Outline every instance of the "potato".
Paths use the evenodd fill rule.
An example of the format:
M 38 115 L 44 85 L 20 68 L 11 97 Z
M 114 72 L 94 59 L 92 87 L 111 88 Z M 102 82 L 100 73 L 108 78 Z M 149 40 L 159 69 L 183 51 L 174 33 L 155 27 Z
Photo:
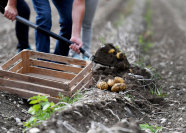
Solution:
M 113 54 L 115 51 L 115 49 L 111 49 L 107 52 L 110 54 Z
M 107 83 L 108 85 L 108 86 L 112 87 L 115 83 L 113 79 L 109 79 Z
M 116 55 L 117 59 L 122 60 L 123 60 L 125 56 L 124 53 L 120 52 L 119 51 Z
M 102 90 L 107 90 L 108 88 L 108 84 L 104 81 L 99 81 L 97 84 L 97 88 L 101 89 Z
M 119 77 L 115 77 L 114 80 L 115 83 L 124 83 L 124 82 L 123 78 Z
M 130 71 L 128 72 L 133 73 L 133 70 L 131 69 L 128 70 Z
M 115 83 L 113 87 L 112 85 L 111 91 L 114 92 L 118 92 L 126 89 L 126 84 L 124 83 L 116 83 L 116 85 Z

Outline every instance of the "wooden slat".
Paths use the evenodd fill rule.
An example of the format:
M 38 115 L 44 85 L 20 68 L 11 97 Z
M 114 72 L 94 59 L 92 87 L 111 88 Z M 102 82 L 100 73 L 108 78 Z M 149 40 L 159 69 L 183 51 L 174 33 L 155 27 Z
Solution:
M 22 97 L 22 98 L 26 98 L 27 99 L 33 96 L 40 94 L 41 95 L 48 96 L 50 96 L 42 93 L 41 93 L 30 91 L 17 88 L 6 87 L 4 86 L 0 86 L 0 90 L 2 91 L 6 91 L 12 94 L 16 94 Z
M 71 92 L 72 94 L 81 88 L 85 85 L 87 84 L 85 83 L 88 83 L 92 77 L 92 72 L 88 73 L 75 87 L 71 89 Z
M 78 73 L 82 70 L 82 68 L 74 67 L 61 64 L 60 64 L 49 62 L 44 61 L 40 60 L 30 59 L 30 61 L 31 65 L 38 66 L 40 66 L 54 69 L 61 70 L 67 72 L 72 72 L 77 74 Z
M 1 78 L 0 79 L 0 85 L 2 86 L 13 87 L 26 90 L 33 91 L 41 93 L 48 94 L 54 96 L 58 96 L 58 93 L 66 94 L 68 92 L 66 92 L 61 89 L 54 88 L 46 86 L 44 86 L 33 84 L 26 82 L 24 82 L 9 80 Z
M 42 79 L 37 77 L 29 76 L 24 74 L 20 74 L 12 72 L 11 72 L 0 70 L 0 77 L 5 77 L 17 80 L 22 81 L 28 82 L 36 84 L 48 86 L 61 89 L 66 90 L 64 91 L 68 90 L 68 88 L 67 84 L 61 83 L 63 82 L 58 82 L 50 80 Z
M 83 80 L 83 78 L 87 73 L 91 71 L 92 65 L 91 61 L 87 66 L 88 67 L 85 67 L 77 76 L 76 74 L 76 78 L 75 76 L 69 84 L 70 89 L 73 85 L 74 87 L 74 84 L 78 83 L 82 78 Z
M 2 91 L 6 91 L 12 94 L 15 94 L 23 98 L 28 99 L 31 97 L 38 95 L 38 94 L 42 96 L 48 96 L 48 98 L 50 102 L 53 101 L 55 103 L 59 102 L 59 99 L 52 97 L 51 97 L 48 95 L 41 93 L 31 91 L 19 89 L 20 88 L 14 88 L 8 87 L 0 86 L 0 90 Z
M 20 53 L 16 55 L 9 60 L 1 66 L 3 70 L 6 70 L 8 68 L 20 59 L 21 59 L 21 54 Z
M 71 64 L 83 66 L 86 66 L 86 61 L 82 60 L 74 59 L 70 57 L 63 56 L 52 54 L 39 52 L 31 51 L 30 55 L 32 58 L 32 56 L 36 58 L 39 58 L 53 61 L 66 63 Z
M 22 66 L 22 61 L 20 62 L 8 70 L 8 71 L 15 72 L 19 70 Z
M 29 73 L 30 71 L 30 66 L 29 68 L 30 64 L 29 59 L 29 54 L 28 56 L 29 52 L 28 50 L 24 50 L 21 52 L 22 62 L 22 67 L 23 65 L 22 73 Z
M 66 73 L 59 71 L 51 70 L 42 68 L 32 67 L 34 66 L 30 67 L 30 72 L 33 73 L 44 75 L 49 76 L 60 78 L 68 80 L 72 80 L 76 75 L 68 73 Z
M 23 73 L 22 70 L 23 68 L 20 69 L 16 72 L 22 74 Z

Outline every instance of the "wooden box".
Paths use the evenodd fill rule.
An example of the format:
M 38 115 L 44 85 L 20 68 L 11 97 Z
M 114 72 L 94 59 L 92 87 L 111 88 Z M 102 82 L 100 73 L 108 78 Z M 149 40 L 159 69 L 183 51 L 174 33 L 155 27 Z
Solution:
M 27 99 L 37 94 L 50 96 L 49 97 L 50 100 L 58 100 L 57 98 L 59 93 L 62 93 L 63 95 L 70 96 L 74 93 L 79 89 L 91 83 L 92 73 L 92 63 L 87 61 L 75 59 L 68 57 L 45 53 L 32 51 L 28 50 L 24 50 L 16 55 L 1 66 L 0 75 L 0 90 L 7 91 L 10 93 L 16 94 L 22 97 Z

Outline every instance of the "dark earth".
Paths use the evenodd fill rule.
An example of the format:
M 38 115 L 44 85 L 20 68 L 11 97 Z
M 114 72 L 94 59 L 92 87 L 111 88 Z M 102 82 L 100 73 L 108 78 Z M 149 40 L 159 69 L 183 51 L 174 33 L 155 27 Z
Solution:
M 84 88 L 81 92 L 83 96 L 80 100 L 72 105 L 68 105 L 64 110 L 57 112 L 49 119 L 40 126 L 34 129 L 27 130 L 27 132 L 35 131 L 53 133 L 79 132 L 98 133 L 136 133 L 145 132 L 140 130 L 139 125 L 146 123 L 162 127 L 162 132 L 167 133 L 182 133 L 186 132 L 186 55 L 186 5 L 186 0 L 181 0 L 177 1 L 173 0 L 150 0 L 150 5 L 148 5 L 146 0 L 128 0 L 106 1 L 100 1 L 94 24 L 94 33 L 92 51 L 93 55 L 104 42 L 113 44 L 118 47 L 120 51 L 124 52 L 128 60 L 125 60 L 126 68 L 122 70 L 117 68 L 116 65 L 112 65 L 113 62 L 108 63 L 109 60 L 102 60 L 111 65 L 111 67 L 98 64 L 93 68 L 93 85 L 88 88 Z M 0 92 L 0 132 L 5 133 L 20 133 L 23 129 L 23 122 L 27 120 L 30 116 L 27 112 L 29 106 L 26 100 L 6 92 Z M 15 48 L 16 40 L 14 34 L 14 27 L 6 20 L 1 16 L 0 21 L 2 25 L 0 32 L 0 64 L 4 63 L 16 53 Z M 118 93 L 100 90 L 95 87 L 98 80 L 107 80 L 116 76 L 122 77 L 127 85 L 127 89 Z M 139 35 L 144 35 L 147 40 L 153 42 L 153 47 L 143 52 L 144 47 L 141 46 L 138 39 Z M 146 38 L 146 31 L 148 31 L 147 23 L 145 20 L 145 16 L 148 9 L 151 10 L 151 28 L 152 35 Z M 30 34 L 32 48 L 34 48 L 34 33 L 31 29 Z M 159 96 L 153 93 L 161 91 Z M 141 64 L 139 56 L 144 59 Z M 35 17 L 33 13 L 31 20 Z M 54 32 L 57 26 L 53 27 Z M 55 45 L 52 41 L 52 47 Z

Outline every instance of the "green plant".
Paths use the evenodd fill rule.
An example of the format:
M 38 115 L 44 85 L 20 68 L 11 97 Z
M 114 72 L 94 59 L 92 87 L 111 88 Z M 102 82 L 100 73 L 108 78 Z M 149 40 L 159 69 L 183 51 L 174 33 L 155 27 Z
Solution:
M 164 98 L 168 95 L 165 93 L 164 94 L 161 87 L 159 88 L 154 88 L 154 89 L 150 87 L 150 90 L 152 94 L 153 95 Z
M 144 69 L 146 66 L 145 62 L 144 64 L 144 59 L 141 55 L 136 63 L 138 66 L 139 67 L 142 69 Z
M 29 99 L 29 104 L 32 104 L 33 106 L 29 108 L 28 112 L 32 115 L 33 115 L 28 121 L 24 123 L 24 126 L 27 128 L 33 127 L 39 125 L 41 121 L 45 120 L 51 116 L 55 110 L 54 105 L 56 105 L 52 102 L 49 102 L 47 97 L 46 96 L 42 96 L 38 95 L 39 96 L 34 96 Z
M 162 131 L 162 127 L 161 127 L 150 125 L 146 123 L 145 124 L 141 124 L 139 125 L 142 131 L 143 130 L 149 130 L 153 133 L 157 133 L 161 131 Z
M 127 93 L 124 97 L 127 101 L 132 102 L 134 101 L 134 97 L 132 95 L 128 94 Z
M 72 104 L 78 101 L 80 97 L 81 99 L 82 95 L 79 90 L 71 97 L 65 96 L 60 93 L 59 92 L 60 102 L 64 102 L 70 104 Z
M 115 25 L 113 26 L 117 28 L 121 26 L 122 26 L 123 22 L 125 17 L 124 14 L 120 13 L 122 14 L 120 14 L 118 19 L 114 21 L 113 25 Z
M 138 40 L 139 44 L 141 45 L 144 52 L 148 52 L 149 49 L 152 48 L 153 44 L 150 42 L 146 41 L 143 35 L 139 35 Z
M 145 16 L 145 21 L 147 25 L 147 29 L 151 29 L 151 23 L 152 11 L 150 7 L 150 0 L 147 0 L 147 5 L 146 3 L 147 7 L 147 8 Z
M 49 102 L 47 97 L 45 96 L 39 96 L 41 95 L 34 96 L 28 99 L 30 100 L 29 104 L 33 105 L 34 106 L 30 107 L 28 111 L 32 116 L 28 121 L 24 122 L 24 126 L 26 127 L 25 131 L 27 128 L 34 127 L 41 124 L 42 122 L 48 118 L 50 118 L 52 114 L 56 111 L 61 109 L 61 107 L 63 107 L 67 105 L 68 104 L 73 104 L 73 103 L 78 101 L 81 96 L 82 98 L 82 94 L 78 91 L 73 95 L 75 96 L 70 97 L 59 94 L 60 100 L 60 102 L 56 104 L 52 103 L 54 102 Z
M 98 39 L 103 46 L 106 42 L 106 41 L 103 37 L 99 37 Z

